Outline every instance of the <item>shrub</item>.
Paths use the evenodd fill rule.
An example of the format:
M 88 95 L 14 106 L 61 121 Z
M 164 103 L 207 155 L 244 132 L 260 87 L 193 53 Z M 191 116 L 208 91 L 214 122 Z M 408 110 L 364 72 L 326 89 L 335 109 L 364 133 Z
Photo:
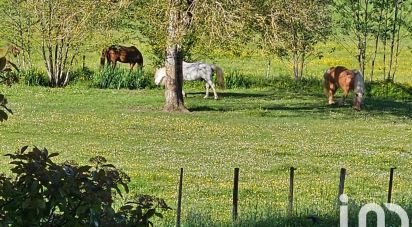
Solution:
M 153 83 L 152 78 L 146 76 L 143 70 L 139 69 L 131 71 L 127 69 L 121 69 L 109 67 L 105 67 L 104 69 L 98 72 L 93 75 L 93 82 L 91 86 L 104 89 L 108 88 L 113 89 L 127 88 L 128 89 L 142 89 L 148 87 L 153 87 Z
M 229 72 L 230 73 L 225 76 L 225 87 L 230 89 L 235 88 L 249 88 L 254 84 L 251 78 L 253 78 L 240 73 L 238 70 L 236 70 Z
M 13 84 L 17 83 L 19 82 L 19 78 L 15 71 L 0 71 L 0 84 L 4 84 L 10 86 Z
M 158 210 L 170 209 L 163 200 L 149 196 L 138 196 L 134 201 L 128 202 L 116 212 L 112 206 L 117 195 L 122 196 L 124 192 L 128 192 L 129 177 L 124 173 L 111 164 L 107 164 L 105 159 L 100 156 L 95 157 L 90 160 L 92 165 L 81 166 L 73 162 L 66 162 L 62 164 L 56 164 L 50 159 L 56 157 L 58 153 L 50 153 L 45 149 L 41 150 L 35 147 L 29 152 L 26 146 L 14 154 L 7 154 L 12 160 L 11 164 L 15 166 L 10 170 L 16 177 L 10 178 L 0 174 L 0 226 L 149 226 L 154 215 L 162 217 Z
M 411 99 L 412 97 L 412 87 L 406 84 L 397 83 L 389 81 L 373 81 L 375 82 L 365 84 L 366 88 L 366 92 L 368 96 L 381 97 L 387 97 L 404 100 L 405 99 Z
M 48 86 L 49 84 L 49 82 L 47 76 L 42 72 L 36 69 L 31 69 L 27 70 L 23 70 L 19 72 L 19 76 L 26 85 L 33 86 Z
M 322 89 L 322 81 L 318 79 L 314 78 L 303 78 L 297 81 L 292 78 L 293 77 L 288 76 L 266 77 L 251 76 L 242 74 L 237 70 L 229 72 L 225 79 L 225 84 L 227 88 L 249 88 L 253 87 L 258 88 L 270 88 L 278 90 L 282 90 L 293 91 L 297 92 L 304 91 L 317 92 Z
M 69 83 L 76 83 L 82 81 L 90 81 L 93 79 L 93 75 L 94 73 L 91 69 L 87 67 L 82 67 L 84 68 L 78 68 L 78 69 L 73 71 L 70 76 L 70 80 Z

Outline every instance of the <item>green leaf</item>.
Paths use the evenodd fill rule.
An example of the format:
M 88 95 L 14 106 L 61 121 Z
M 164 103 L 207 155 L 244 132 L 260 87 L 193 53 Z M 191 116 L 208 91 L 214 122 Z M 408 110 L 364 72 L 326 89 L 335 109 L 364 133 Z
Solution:
M 27 146 L 23 146 L 20 150 L 20 154 L 22 154 L 27 150 L 28 146 L 26 145 Z
M 8 119 L 8 115 L 2 110 L 0 110 L 0 122 L 1 122 Z
M 49 159 L 55 157 L 59 155 L 59 153 L 51 153 L 48 157 Z

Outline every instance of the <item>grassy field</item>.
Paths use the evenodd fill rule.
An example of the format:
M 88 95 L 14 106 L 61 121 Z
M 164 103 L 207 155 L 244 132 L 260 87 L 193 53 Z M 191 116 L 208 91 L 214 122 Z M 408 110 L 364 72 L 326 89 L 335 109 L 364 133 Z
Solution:
M 175 208 L 178 174 L 181 167 L 185 169 L 183 197 L 183 211 L 185 223 L 189 226 L 219 225 L 230 224 L 233 168 L 240 167 L 240 217 L 244 219 L 260 220 L 265 218 L 265 212 L 272 210 L 282 215 L 286 211 L 288 187 L 288 169 L 292 166 L 296 167 L 296 215 L 318 214 L 322 217 L 337 214 L 334 205 L 336 200 L 340 167 L 347 168 L 346 192 L 353 203 L 385 202 L 389 168 L 396 166 L 394 202 L 406 205 L 411 201 L 412 161 L 412 103 L 376 98 L 367 98 L 364 111 L 359 112 L 352 110 L 349 105 L 341 107 L 327 107 L 320 88 L 319 93 L 289 92 L 268 89 L 226 90 L 220 93 L 221 100 L 203 99 L 203 91 L 191 87 L 186 103 L 191 112 L 187 114 L 173 114 L 161 112 L 164 103 L 162 89 L 142 90 L 100 90 L 79 86 L 70 86 L 64 89 L 55 89 L 18 85 L 11 87 L 0 87 L 0 92 L 7 95 L 10 108 L 15 112 L 6 123 L 0 124 L 0 154 L 13 152 L 25 145 L 44 147 L 59 154 L 57 161 L 74 160 L 85 165 L 90 157 L 101 154 L 132 177 L 132 193 L 149 193 L 166 199 L 168 204 Z M 167 213 L 165 219 L 156 221 L 157 225 L 173 225 L 174 215 L 173 211 Z M 0 172 L 7 172 L 10 167 L 8 157 L 1 156 L 0 161 Z

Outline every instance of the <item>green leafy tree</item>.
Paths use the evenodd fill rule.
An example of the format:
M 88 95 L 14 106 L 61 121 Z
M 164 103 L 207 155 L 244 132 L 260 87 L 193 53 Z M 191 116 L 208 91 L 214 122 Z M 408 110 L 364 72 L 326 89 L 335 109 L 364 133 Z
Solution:
M 163 53 L 166 69 L 165 94 L 165 102 L 164 111 L 176 111 L 187 112 L 182 95 L 182 85 L 183 81 L 182 70 L 182 62 L 184 51 L 189 49 L 196 42 L 201 42 L 212 47 L 221 46 L 230 46 L 230 41 L 234 37 L 241 36 L 250 17 L 250 5 L 248 1 L 234 0 L 214 1 L 208 0 L 204 1 L 186 0 L 171 0 L 165 1 L 157 0 L 146 1 L 141 8 L 143 13 L 142 22 L 148 29 L 142 31 L 154 42 L 159 43 L 155 46 L 157 53 Z
M 290 61 L 293 66 L 293 72 L 295 80 L 301 79 L 303 75 L 304 67 L 309 58 L 314 55 L 321 57 L 320 53 L 316 53 L 315 45 L 326 40 L 331 33 L 331 23 L 330 2 L 321 0 L 275 0 L 271 1 L 263 0 L 254 1 L 258 15 L 258 30 L 261 32 L 263 41 L 263 48 L 270 54 L 274 53 L 279 57 Z
M 129 4 L 127 0 L 114 1 L 98 0 L 83 1 L 81 0 L 32 0 L 28 1 L 6 0 L 6 9 L 3 13 L 4 23 L 2 26 L 9 32 L 5 34 L 10 40 L 15 40 L 19 47 L 23 49 L 22 57 L 24 62 L 31 64 L 31 57 L 34 49 L 38 49 L 45 66 L 50 86 L 55 87 L 65 86 L 68 84 L 74 60 L 79 54 L 79 50 L 82 46 L 85 40 L 90 39 L 94 32 L 106 29 L 117 17 L 124 8 Z
M 369 77 L 371 82 L 374 77 L 375 67 L 378 60 L 382 69 L 383 80 L 394 80 L 399 56 L 401 49 L 401 44 L 406 31 L 411 22 L 409 18 L 412 1 L 407 0 L 334 0 L 334 7 L 338 13 L 336 17 L 340 35 L 337 35 L 346 46 L 355 46 L 355 48 L 348 48 L 349 52 L 353 49 L 357 50 L 357 53 L 352 55 L 356 57 L 361 71 L 364 75 L 367 67 L 371 67 Z M 382 53 L 378 59 L 378 52 Z

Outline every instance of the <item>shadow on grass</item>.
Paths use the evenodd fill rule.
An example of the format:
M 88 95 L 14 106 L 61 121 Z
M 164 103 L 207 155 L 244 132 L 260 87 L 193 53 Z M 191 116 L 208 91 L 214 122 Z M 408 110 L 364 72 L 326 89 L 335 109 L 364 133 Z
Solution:
M 345 105 L 332 105 L 330 106 L 326 104 L 326 99 L 323 94 L 317 93 L 312 94 L 274 91 L 263 91 L 260 93 L 257 92 L 253 93 L 227 92 L 219 94 L 220 99 L 211 101 L 207 103 L 198 102 L 194 106 L 189 108 L 190 111 L 215 111 L 222 112 L 247 110 L 268 111 L 290 111 L 295 113 L 318 114 L 330 113 L 330 111 L 335 111 L 345 113 L 355 113 L 359 112 L 351 107 L 352 97 L 348 97 Z M 359 113 L 364 114 L 387 115 L 388 114 L 400 117 L 412 118 L 412 100 L 406 101 L 397 101 L 386 98 L 374 97 L 366 97 L 365 104 Z M 282 104 L 281 100 L 295 100 L 289 104 Z M 199 92 L 197 93 L 189 93 L 192 94 L 204 94 Z M 340 100 L 339 95 L 335 99 Z
M 192 213 L 187 216 L 185 221 L 184 221 L 187 226 L 226 226 L 243 227 L 243 226 L 266 227 L 336 227 L 340 226 L 340 207 L 332 214 L 319 215 L 313 214 L 294 215 L 290 216 L 284 213 L 273 212 L 269 211 L 264 211 L 261 213 L 246 213 L 244 217 L 239 217 L 236 221 L 232 222 L 220 221 L 213 220 L 210 215 L 202 213 Z M 349 206 L 346 218 L 341 220 L 349 226 L 358 226 L 359 222 L 359 216 L 360 206 L 358 207 Z M 401 220 L 396 213 L 389 212 L 385 212 L 385 226 L 401 226 Z M 373 214 L 368 214 L 366 220 L 366 226 L 377 226 L 377 215 L 373 212 L 369 212 Z M 408 214 L 410 214 L 410 206 L 403 206 Z
M 365 108 L 364 106 L 365 111 L 366 111 L 377 114 L 389 114 L 397 116 L 402 117 L 412 118 L 412 100 L 406 101 L 401 101 L 391 100 L 386 98 L 372 97 L 373 98 L 368 98 L 365 102 Z
M 245 93 L 227 92 L 221 93 L 217 92 L 219 98 L 236 98 L 234 99 L 241 98 L 249 98 L 266 97 L 270 96 L 270 94 L 264 93 Z M 186 95 L 190 98 L 194 97 L 192 96 L 197 96 L 201 95 L 203 97 L 205 94 L 205 92 L 187 92 Z M 209 93 L 210 98 L 213 98 L 213 92 L 211 89 Z

